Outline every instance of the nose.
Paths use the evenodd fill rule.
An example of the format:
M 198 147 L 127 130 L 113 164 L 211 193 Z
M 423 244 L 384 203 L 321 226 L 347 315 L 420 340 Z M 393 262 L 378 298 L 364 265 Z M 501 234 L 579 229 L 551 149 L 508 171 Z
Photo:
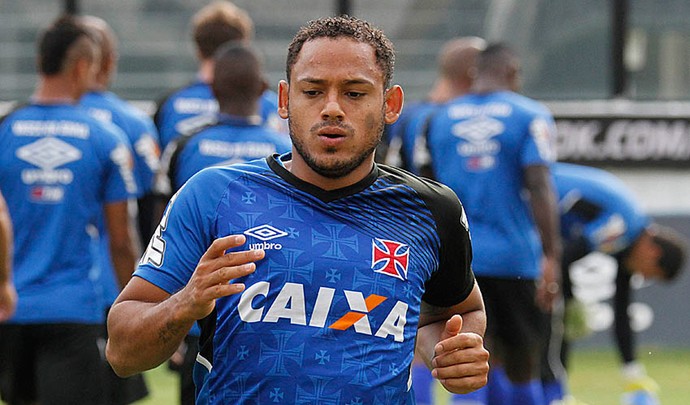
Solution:
M 344 113 L 341 107 L 338 96 L 335 91 L 328 94 L 328 95 L 321 113 L 323 120 L 328 121 L 335 120 L 342 121 L 344 117 Z

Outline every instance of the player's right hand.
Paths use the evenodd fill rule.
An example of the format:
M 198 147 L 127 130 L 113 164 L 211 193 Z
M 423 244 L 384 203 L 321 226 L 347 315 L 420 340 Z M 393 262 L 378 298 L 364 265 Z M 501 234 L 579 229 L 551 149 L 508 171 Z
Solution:
M 0 322 L 6 321 L 11 318 L 14 314 L 16 309 L 17 299 L 17 293 L 13 283 L 9 281 L 5 282 L 0 282 Z
M 256 268 L 255 262 L 262 259 L 265 254 L 263 250 L 249 250 L 226 253 L 228 249 L 238 247 L 244 244 L 247 239 L 242 235 L 230 235 L 215 240 L 200 259 L 195 270 L 186 286 L 175 295 L 183 310 L 188 311 L 188 319 L 202 319 L 213 311 L 216 299 L 242 292 L 245 288 L 244 283 L 234 283 L 230 281 L 249 275 L 254 272 Z

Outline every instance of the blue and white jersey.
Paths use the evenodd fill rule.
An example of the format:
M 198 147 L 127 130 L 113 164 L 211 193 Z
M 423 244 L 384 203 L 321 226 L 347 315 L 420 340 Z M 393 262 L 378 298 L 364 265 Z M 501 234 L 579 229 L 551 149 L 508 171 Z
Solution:
M 125 136 L 125 140 L 132 152 L 134 166 L 133 171 L 137 184 L 139 196 L 151 192 L 156 174 L 159 168 L 160 150 L 157 131 L 151 119 L 112 92 L 104 91 L 92 91 L 87 93 L 81 98 L 80 103 L 92 116 L 102 122 L 114 125 L 121 129 Z M 94 239 L 93 251 L 97 258 L 97 263 L 91 276 L 100 280 L 99 285 L 103 290 L 104 304 L 106 308 L 110 306 L 120 292 L 120 287 L 117 281 L 110 254 L 110 243 L 103 217 L 97 224 L 98 236 Z
M 462 302 L 473 289 L 470 237 L 461 203 L 448 187 L 413 176 L 400 169 L 377 165 L 364 180 L 341 190 L 325 191 L 295 177 L 283 165 L 289 154 L 237 165 L 204 169 L 189 180 L 170 202 L 162 220 L 135 274 L 172 294 L 187 284 L 200 258 L 215 239 L 233 234 L 245 234 L 248 243 L 239 249 L 263 249 L 267 253 L 253 274 L 237 280 L 247 286 L 243 293 L 219 299 L 212 314 L 199 322 L 201 326 L 200 352 L 195 370 L 199 404 L 299 403 L 368 404 L 415 403 L 410 388 L 410 373 L 422 299 L 432 305 L 446 307 Z
M 86 230 L 95 227 L 106 203 L 126 200 L 137 193 L 136 182 L 131 170 L 132 158 L 129 150 L 117 128 L 105 125 L 88 115 L 83 108 L 68 104 L 50 105 L 31 104 L 17 110 L 6 117 L 0 125 L 0 189 L 7 200 L 14 227 L 14 280 L 19 296 L 17 311 L 10 323 L 54 323 L 58 322 L 103 323 L 104 314 L 95 286 L 89 275 L 94 260 L 90 252 L 91 237 Z
M 134 172 L 139 191 L 142 195 L 149 192 L 153 189 L 155 175 L 159 167 L 160 151 L 157 131 L 152 120 L 113 93 L 105 91 L 101 92 L 91 91 L 81 98 L 80 103 L 92 116 L 100 121 L 113 124 L 122 130 L 126 136 L 132 149 L 134 158 Z
M 212 123 L 218 110 L 218 104 L 209 85 L 201 81 L 197 81 L 174 92 L 168 96 L 160 103 L 154 116 L 154 120 L 159 132 L 162 149 L 167 147 L 168 143 L 180 135 L 205 124 Z M 260 100 L 259 114 L 263 120 L 263 124 L 279 132 L 287 134 L 287 123 L 277 114 L 277 93 L 267 90 L 263 94 Z
M 572 241 L 584 238 L 590 250 L 614 255 L 630 246 L 650 223 L 650 218 L 645 214 L 636 197 L 622 181 L 612 174 L 601 169 L 566 163 L 555 163 L 552 171 L 555 185 L 558 192 L 562 234 L 565 242 Z
M 169 144 L 166 149 L 162 167 L 163 175 L 159 180 L 171 182 L 158 188 L 162 191 L 170 190 L 174 194 L 188 179 L 201 170 L 208 167 L 235 164 L 266 157 L 277 153 L 282 154 L 290 151 L 291 147 L 290 139 L 283 134 L 274 131 L 253 121 L 252 118 L 232 116 L 225 114 L 217 114 L 215 124 L 203 127 L 197 131 L 190 134 L 184 134 Z
M 420 172 L 420 167 L 429 163 L 429 156 L 424 152 L 428 151 L 423 143 L 426 139 L 423 134 L 428 118 L 439 105 L 426 100 L 411 103 L 410 105 L 406 105 L 400 118 L 394 123 L 389 126 L 386 132 L 389 136 L 387 140 L 390 149 L 388 153 L 391 158 L 390 164 L 394 164 L 418 175 Z
M 523 173 L 525 167 L 533 165 L 550 165 L 555 158 L 552 144 L 555 137 L 555 126 L 551 114 L 543 105 L 513 92 L 501 91 L 485 94 L 473 94 L 454 99 L 434 114 L 429 123 L 426 145 L 430 153 L 434 177 L 454 190 L 464 204 L 472 230 L 474 253 L 473 269 L 478 276 L 509 278 L 535 279 L 539 276 L 542 251 L 540 237 L 524 193 Z

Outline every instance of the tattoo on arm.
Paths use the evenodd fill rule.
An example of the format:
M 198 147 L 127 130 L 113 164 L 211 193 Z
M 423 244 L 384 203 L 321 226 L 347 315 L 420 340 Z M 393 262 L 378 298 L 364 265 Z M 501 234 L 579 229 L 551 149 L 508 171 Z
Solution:
M 160 342 L 165 344 L 169 342 L 178 334 L 180 330 L 180 326 L 169 322 L 164 325 L 164 326 L 159 332 L 158 337 Z

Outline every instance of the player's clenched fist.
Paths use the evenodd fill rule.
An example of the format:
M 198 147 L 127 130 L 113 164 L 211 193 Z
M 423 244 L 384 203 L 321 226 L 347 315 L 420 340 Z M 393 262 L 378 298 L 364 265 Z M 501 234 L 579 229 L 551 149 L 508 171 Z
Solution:
M 461 333 L 463 321 L 461 315 L 455 315 L 447 321 L 439 342 L 435 347 L 434 357 L 432 361 L 432 375 L 439 380 L 448 391 L 459 394 L 468 393 L 480 388 L 486 384 L 489 368 L 489 352 L 483 347 L 483 338 L 475 333 Z
M 233 283 L 232 280 L 251 274 L 256 268 L 255 262 L 262 259 L 265 254 L 263 250 L 251 250 L 228 253 L 225 252 L 229 249 L 240 246 L 245 243 L 246 238 L 241 235 L 231 235 L 215 240 L 200 259 L 190 280 L 184 288 L 176 295 L 182 307 L 189 311 L 188 315 L 190 319 L 200 319 L 210 314 L 215 306 L 216 299 L 242 292 L 245 287 L 243 283 Z

